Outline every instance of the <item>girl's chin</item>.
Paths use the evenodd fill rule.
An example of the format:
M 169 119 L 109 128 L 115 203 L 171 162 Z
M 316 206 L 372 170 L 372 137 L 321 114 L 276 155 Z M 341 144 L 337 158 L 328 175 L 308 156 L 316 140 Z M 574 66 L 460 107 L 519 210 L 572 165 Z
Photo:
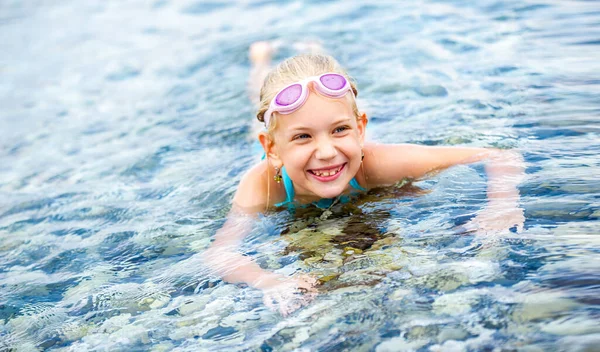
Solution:
M 329 192 L 325 193 L 321 193 L 316 195 L 321 199 L 332 199 L 337 197 L 343 193 L 341 192 Z
M 323 198 L 334 198 L 344 193 L 346 187 L 344 186 L 338 186 L 330 185 L 326 186 L 320 185 L 317 187 L 313 188 L 313 193 L 315 193 L 318 197 Z

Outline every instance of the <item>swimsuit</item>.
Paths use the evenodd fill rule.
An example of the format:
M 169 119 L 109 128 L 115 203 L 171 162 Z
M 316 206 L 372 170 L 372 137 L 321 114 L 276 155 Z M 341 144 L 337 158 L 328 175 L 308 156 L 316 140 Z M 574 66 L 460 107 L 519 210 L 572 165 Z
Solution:
M 283 181 L 284 186 L 286 193 L 286 200 L 280 203 L 275 204 L 275 206 L 286 206 L 287 204 L 288 209 L 293 210 L 296 206 L 294 202 L 295 193 L 292 181 L 289 177 L 284 166 L 281 170 L 281 174 Z M 336 200 L 338 200 L 342 203 L 346 203 L 350 200 L 348 195 L 342 195 L 335 198 L 325 198 L 320 200 L 316 202 L 311 203 L 321 209 L 326 209 L 333 205 Z M 368 191 L 361 186 L 354 177 L 348 184 L 353 188 L 362 191 Z

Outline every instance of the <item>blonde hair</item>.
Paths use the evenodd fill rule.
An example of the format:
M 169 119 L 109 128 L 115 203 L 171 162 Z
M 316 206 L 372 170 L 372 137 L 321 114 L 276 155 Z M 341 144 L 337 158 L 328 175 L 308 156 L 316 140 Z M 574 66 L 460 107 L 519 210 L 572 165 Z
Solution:
M 269 72 L 265 79 L 260 92 L 260 99 L 259 108 L 256 116 L 259 121 L 264 122 L 264 114 L 267 111 L 272 100 L 281 89 L 288 85 L 312 76 L 318 76 L 322 74 L 331 72 L 341 74 L 347 79 L 350 84 L 355 97 L 358 93 L 355 82 L 351 78 L 333 57 L 321 54 L 302 54 L 286 59 Z M 352 99 L 352 107 L 355 117 L 359 120 L 360 114 L 355 99 Z M 273 116 L 267 130 L 270 132 L 276 127 L 276 118 Z

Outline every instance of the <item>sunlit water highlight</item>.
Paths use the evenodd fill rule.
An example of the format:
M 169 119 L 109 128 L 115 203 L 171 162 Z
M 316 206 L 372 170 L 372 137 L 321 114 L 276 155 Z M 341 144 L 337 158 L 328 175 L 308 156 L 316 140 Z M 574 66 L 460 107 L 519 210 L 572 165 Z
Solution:
M 593 351 L 600 342 L 600 225 L 600 102 L 600 7 L 596 1 L 437 1 L 406 2 L 158 1 L 51 2 L 38 0 L 25 3 L 10 1 L 0 3 L 0 350 L 179 350 L 373 350 L 470 351 L 491 350 L 496 346 L 519 351 Z M 321 277 L 323 284 L 315 302 L 286 318 L 263 307 L 260 291 L 223 283 L 203 267 L 200 257 L 223 220 L 240 175 L 258 158 L 249 136 L 254 112 L 246 94 L 248 44 L 265 38 L 281 41 L 276 60 L 296 53 L 294 42 L 319 39 L 359 83 L 359 106 L 370 115 L 369 132 L 371 140 L 439 145 L 490 146 L 521 149 L 528 163 L 527 178 L 520 187 L 527 221 L 525 232 L 497 239 L 462 234 L 457 231 L 485 202 L 485 178 L 481 167 L 457 167 L 414 185 L 427 192 L 389 189 L 371 193 L 352 209 L 340 209 L 324 221 L 317 213 L 295 218 L 283 211 L 259 222 L 243 248 L 264 267 L 287 274 L 299 269 Z M 351 239 L 363 253 L 348 254 L 344 247 Z

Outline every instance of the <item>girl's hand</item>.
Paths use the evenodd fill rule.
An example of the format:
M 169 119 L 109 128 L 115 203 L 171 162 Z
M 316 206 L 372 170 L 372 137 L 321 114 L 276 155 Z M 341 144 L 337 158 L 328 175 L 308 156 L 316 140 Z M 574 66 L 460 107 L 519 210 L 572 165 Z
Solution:
M 290 278 L 286 278 L 282 281 L 276 282 L 268 287 L 262 288 L 263 294 L 263 301 L 266 306 L 273 310 L 278 310 L 284 317 L 298 309 L 306 305 L 316 297 L 317 291 L 315 287 L 317 280 L 309 275 L 301 274 Z
M 522 155 L 513 151 L 504 151 L 496 150 L 489 153 L 486 165 L 486 171 L 488 178 L 487 196 L 489 203 L 465 226 L 468 231 L 475 231 L 480 234 L 487 235 L 493 235 L 510 232 L 514 227 L 518 233 L 523 230 L 525 219 L 523 209 L 519 207 L 520 194 L 517 186 L 525 176 L 525 165 Z
M 523 229 L 525 219 L 523 211 L 516 201 L 495 201 L 490 203 L 484 208 L 472 219 L 466 224 L 464 226 L 467 231 L 485 235 L 494 235 L 507 232 L 516 227 L 516 232 L 521 232 Z

